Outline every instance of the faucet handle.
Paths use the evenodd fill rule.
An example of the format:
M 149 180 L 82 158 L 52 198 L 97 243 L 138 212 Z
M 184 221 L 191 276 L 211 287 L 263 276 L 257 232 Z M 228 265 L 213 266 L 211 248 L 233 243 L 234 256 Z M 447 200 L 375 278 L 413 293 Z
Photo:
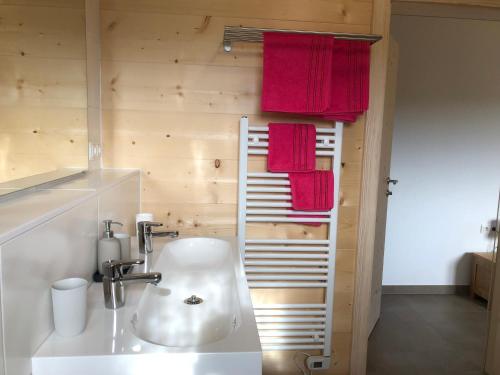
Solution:
M 146 222 L 146 225 L 152 227 L 156 227 L 163 226 L 163 223 L 157 222 Z
M 146 221 L 142 221 L 137 223 L 140 224 L 144 226 L 145 227 L 156 227 L 163 226 L 163 223 L 157 222 Z
M 163 223 L 158 222 L 144 221 L 140 221 L 142 222 L 138 222 L 139 232 L 142 233 L 148 234 L 152 233 L 152 227 L 158 227 L 163 226 Z
M 104 276 L 111 278 L 119 277 L 123 276 L 122 267 L 127 266 L 139 265 L 144 263 L 144 260 L 138 259 L 131 260 L 110 260 L 103 262 L 103 272 Z

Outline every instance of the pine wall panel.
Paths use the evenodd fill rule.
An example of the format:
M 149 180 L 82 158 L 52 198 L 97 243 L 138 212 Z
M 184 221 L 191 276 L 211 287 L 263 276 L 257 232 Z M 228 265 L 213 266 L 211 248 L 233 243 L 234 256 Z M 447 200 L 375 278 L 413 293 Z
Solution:
M 81 0 L 1 0 L 0 6 L 0 182 L 46 172 L 65 167 L 76 167 L 87 168 L 86 76 L 85 25 L 85 2 Z
M 239 117 L 248 113 L 252 122 L 284 121 L 289 120 L 307 122 L 312 120 L 261 113 L 260 108 L 262 46 L 258 44 L 237 44 L 231 53 L 224 53 L 222 43 L 223 25 L 233 25 L 362 33 L 370 33 L 372 1 L 340 0 L 324 1 L 280 0 L 254 1 L 214 0 L 101 0 L 103 137 L 105 167 L 134 167 L 142 169 L 142 210 L 154 212 L 156 219 L 165 223 L 168 227 L 190 235 L 236 235 Z M 349 374 L 352 321 L 352 309 L 364 123 L 363 117 L 356 123 L 345 127 L 342 172 L 334 315 L 334 359 L 332 368 L 324 374 Z M 253 224 L 248 227 L 249 235 L 270 235 L 294 238 L 313 238 L 326 235 L 326 228 L 288 224 L 266 225 Z M 320 290 L 253 290 L 253 297 L 257 302 L 289 303 L 306 299 L 315 302 L 322 297 Z M 301 374 L 293 362 L 293 352 L 267 352 L 264 364 L 265 374 Z M 252 170 L 263 170 L 266 161 L 262 159 L 251 163 Z M 315 121 L 317 125 L 328 127 L 328 123 Z

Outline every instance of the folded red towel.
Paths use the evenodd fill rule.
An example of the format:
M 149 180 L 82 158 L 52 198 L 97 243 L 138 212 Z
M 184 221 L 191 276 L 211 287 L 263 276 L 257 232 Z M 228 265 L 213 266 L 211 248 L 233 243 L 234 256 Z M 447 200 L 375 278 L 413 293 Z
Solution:
M 369 83 L 370 42 L 361 41 L 336 40 L 333 47 L 331 94 L 329 107 L 323 115 L 327 117 L 336 115 L 341 116 L 356 116 L 362 113 L 368 109 Z
M 262 99 L 261 103 L 263 111 L 273 111 L 295 113 L 304 113 L 309 112 L 320 113 L 326 110 L 329 105 L 331 73 L 333 37 L 307 34 L 273 33 L 265 32 L 264 39 L 263 77 Z
M 334 187 L 333 182 L 334 177 L 332 171 L 312 171 L 314 172 L 302 173 L 289 173 L 289 177 L 291 189 L 292 203 L 292 208 L 295 210 L 306 211 L 330 211 L 333 207 L 333 197 Z
M 308 124 L 290 124 L 270 123 L 268 132 L 269 136 L 268 143 L 268 170 L 271 172 L 306 172 L 315 170 L 316 129 L 314 125 Z
M 326 119 L 352 122 L 368 108 L 370 51 L 370 43 L 365 41 L 351 41 L 335 39 L 331 36 L 304 34 L 276 33 L 264 33 L 264 50 L 262 100 L 261 106 L 263 111 L 287 112 L 320 117 Z

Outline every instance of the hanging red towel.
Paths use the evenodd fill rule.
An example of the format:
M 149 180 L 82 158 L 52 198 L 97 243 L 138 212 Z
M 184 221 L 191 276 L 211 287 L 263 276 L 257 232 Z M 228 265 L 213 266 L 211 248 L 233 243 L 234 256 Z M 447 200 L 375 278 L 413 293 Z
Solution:
M 333 208 L 334 178 L 332 171 L 312 171 L 314 172 L 302 173 L 289 173 L 289 177 L 291 189 L 292 203 L 293 210 L 308 211 L 328 211 Z
M 352 122 L 368 108 L 370 47 L 369 41 L 351 41 L 334 39 L 330 36 L 306 34 L 274 33 L 264 33 L 264 57 L 263 68 L 262 111 L 270 111 L 294 113 L 315 116 L 330 120 L 335 120 Z
M 306 172 L 314 170 L 316 162 L 315 158 L 316 142 L 316 129 L 314 125 L 310 124 L 290 124 L 270 123 L 268 132 L 269 136 L 268 143 L 268 171 L 273 172 Z
M 364 41 L 336 40 L 333 48 L 332 71 L 331 94 L 329 107 L 323 114 L 323 118 L 335 120 L 341 118 L 350 118 L 354 119 L 368 109 L 369 89 L 370 42 Z
M 264 38 L 263 84 L 262 93 L 262 110 L 295 113 L 320 113 L 326 110 L 329 105 L 331 73 L 333 37 L 308 34 L 274 33 L 265 32 Z

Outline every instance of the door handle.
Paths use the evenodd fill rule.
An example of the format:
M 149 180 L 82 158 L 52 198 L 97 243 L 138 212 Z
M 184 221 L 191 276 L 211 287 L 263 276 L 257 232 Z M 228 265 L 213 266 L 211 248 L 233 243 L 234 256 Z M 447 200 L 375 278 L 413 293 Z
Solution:
M 399 182 L 398 181 L 397 179 L 392 179 L 389 177 L 386 178 L 386 182 L 387 184 L 391 184 L 391 183 L 395 185 Z
M 386 191 L 386 195 L 387 197 L 393 195 L 393 192 L 387 189 Z

